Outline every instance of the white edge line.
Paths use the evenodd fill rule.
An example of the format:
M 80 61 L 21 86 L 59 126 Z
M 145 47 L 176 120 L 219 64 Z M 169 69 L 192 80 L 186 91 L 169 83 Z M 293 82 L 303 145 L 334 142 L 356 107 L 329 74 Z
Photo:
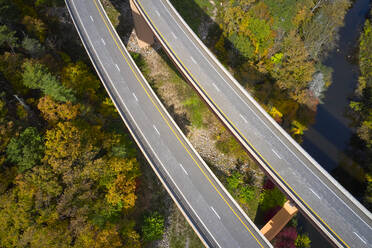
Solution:
M 359 235 L 357 234 L 359 233 L 353 232 L 363 243 L 367 244 L 365 240 Z
M 206 242 L 189 218 L 189 217 L 173 195 L 162 177 L 160 175 L 155 166 L 150 162 L 148 162 L 161 181 L 171 197 L 190 224 L 202 241 L 207 248 L 207 244 Z M 205 229 L 213 239 L 216 244 L 221 248 L 221 247 L 214 237 L 210 232 L 204 223 L 196 212 L 192 207 L 171 177 L 169 177 L 172 181 L 186 202 L 204 227 Z M 135 140 L 138 145 L 143 152 L 148 161 L 151 161 L 144 150 L 139 144 L 140 144 L 137 137 L 132 130 L 128 129 L 131 133 Z M 81 26 L 84 30 L 94 51 L 95 49 L 85 28 L 79 14 L 77 15 L 80 20 Z M 128 124 L 124 117 L 120 111 L 118 111 L 122 118 L 125 124 Z M 93 65 L 96 69 L 98 71 L 96 67 L 93 59 L 89 53 L 88 53 Z M 158 158 L 156 152 L 154 154 L 162 166 L 165 167 Z M 149 143 L 143 133 L 139 130 L 148 144 Z M 106 71 L 103 66 L 102 62 L 97 58 L 102 66 L 108 76 Z M 97 73 L 103 83 L 101 75 Z M 83 41 L 84 46 L 88 52 L 88 50 L 86 46 Z M 75 4 L 71 1 L 75 9 L 76 9 Z M 132 119 L 136 125 L 137 125 L 132 116 L 131 117 Z M 98 1 L 102 8 L 103 10 L 102 4 Z M 106 13 L 104 11 L 106 18 L 108 18 Z M 104 86 L 109 93 L 105 84 L 104 83 Z M 165 170 L 168 175 L 169 176 L 168 170 Z M 78 32 L 80 37 L 82 35 Z M 115 101 L 112 102 L 116 105 Z M 74 24 L 77 25 L 75 22 L 74 20 Z M 114 87 L 115 91 L 117 89 Z M 150 145 L 151 150 L 153 150 L 151 147 Z M 64 0 L 67 2 L 68 0 Z M 69 12 L 71 12 L 69 8 Z M 142 78 L 144 80 L 143 75 Z M 133 61 L 130 62 L 134 63 Z M 126 108 L 125 104 L 124 105 Z
M 139 75 L 144 82 L 148 85 L 148 89 L 154 97 L 155 102 L 156 101 L 180 135 L 181 137 L 187 144 L 202 164 L 217 182 L 223 190 L 234 203 L 237 204 L 236 202 L 222 185 L 221 183 L 206 164 L 199 154 L 197 153 L 195 149 L 165 108 L 153 90 L 149 85 L 147 81 L 142 74 L 135 63 L 133 59 L 125 48 L 125 46 L 120 38 L 118 40 L 122 47 L 128 58 L 134 66 L 139 73 Z M 198 236 L 202 242 L 206 247 L 208 246 L 205 240 L 201 234 L 179 203 L 178 203 L 168 187 L 162 178 L 158 173 L 154 165 L 150 164 L 153 168 L 153 169 L 162 182 L 168 192 L 171 196 L 178 207 L 190 225 Z M 271 245 L 264 237 L 253 223 L 238 205 L 238 207 L 242 213 L 248 220 L 248 221 L 264 240 L 272 247 Z M 221 247 L 206 227 L 204 223 L 201 221 L 202 224 L 213 239 L 219 247 Z M 117 37 L 120 37 L 110 21 L 109 24 Z M 130 130 L 138 145 L 140 144 L 132 131 Z M 103 11 L 104 9 L 100 0 L 98 3 Z M 107 13 L 104 11 L 103 12 L 107 20 L 109 20 Z M 201 220 L 195 211 L 194 214 Z M 148 161 L 150 161 L 148 157 Z M 142 153 L 146 154 L 145 152 Z M 64 1 L 70 1 L 66 0 Z
M 185 141 L 198 158 L 202 163 L 203 166 L 217 183 L 218 185 L 233 204 L 233 205 L 239 212 L 244 218 L 244 219 L 248 224 L 249 222 L 249 229 L 251 230 L 253 229 L 258 236 L 260 238 L 265 242 L 264 244 L 268 247 L 273 247 L 271 244 L 255 225 L 236 201 L 230 194 L 211 170 L 205 163 L 192 145 L 188 139 L 186 139 L 184 135 L 177 125 L 176 126 L 177 130 L 182 133 L 181 134 L 183 138 L 184 136 Z M 137 8 L 139 8 L 138 4 L 136 1 L 132 1 L 137 5 Z M 154 33 L 156 31 L 150 26 Z M 169 113 L 167 112 L 166 112 L 168 117 L 170 117 Z M 200 238 L 200 235 L 197 230 L 196 232 L 199 236 Z M 173 5 L 171 8 L 174 9 Z M 171 121 L 174 122 L 173 118 Z M 140 9 L 138 11 L 142 12 Z M 178 12 L 176 14 L 179 16 Z M 150 90 L 152 91 L 151 87 Z M 157 101 L 159 101 L 158 98 Z
M 337 188 L 343 194 L 354 204 L 366 215 L 372 219 L 372 214 L 368 212 L 364 206 L 363 206 L 333 178 L 301 147 L 290 137 L 286 131 L 281 128 L 268 114 L 246 91 L 230 74 L 221 64 L 215 57 L 193 32 L 180 16 L 179 14 L 168 1 L 170 0 L 165 0 L 170 7 L 175 13 L 191 34 L 199 44 L 211 58 L 225 73 L 232 81 L 251 102 L 269 121 L 269 122 L 275 126 L 278 131 L 284 135 L 287 140 L 299 150 L 315 167 L 317 169 Z M 305 165 L 305 168 L 309 170 L 316 178 L 332 192 L 334 192 L 311 170 L 307 166 L 296 154 L 285 144 L 283 142 L 267 125 L 264 120 L 263 122 L 264 124 L 279 140 L 301 163 Z M 250 109 L 254 113 L 257 117 L 257 115 L 250 107 L 232 87 L 211 64 L 210 61 L 206 59 L 211 66 L 238 96 Z M 185 32 L 179 25 L 176 20 L 170 12 L 170 14 L 179 28 L 188 36 Z M 348 208 L 358 217 L 360 217 L 347 204 L 343 204 Z M 359 218 L 370 229 L 372 229 L 363 219 Z M 341 199 L 337 194 L 333 194 L 342 202 L 346 202 Z M 203 54 L 197 46 L 191 41 L 199 52 Z M 167 8 L 164 4 L 162 0 L 160 0 L 164 7 L 169 12 Z M 304 205 L 299 202 L 298 205 Z M 262 119 L 258 117 L 259 120 L 263 120 Z
M 164 7 L 168 10 L 163 1 L 167 2 L 167 4 L 172 10 L 180 20 L 197 42 L 209 56 L 219 67 L 227 76 L 233 82 L 235 86 L 239 88 L 240 90 L 263 115 L 268 119 L 270 123 L 274 125 L 279 132 L 293 145 L 313 164 L 315 168 L 331 182 L 343 194 L 364 213 L 367 217 L 372 218 L 372 214 L 358 201 L 340 184 L 332 177 L 330 176 L 328 172 L 297 143 L 293 139 L 281 126 L 272 119 L 269 115 L 239 83 L 221 63 L 215 56 L 205 45 L 195 33 L 191 29 L 186 23 L 177 11 L 172 4 L 169 3 L 169 0 L 160 0 Z M 363 219 L 362 221 L 371 229 L 372 229 Z M 350 210 L 355 213 L 349 206 L 345 204 Z M 180 27 L 181 30 L 187 35 L 184 30 Z M 176 20 L 175 20 L 177 25 L 179 26 Z M 175 19 L 172 14 L 170 15 Z M 207 60 L 210 65 L 209 59 Z M 196 45 L 194 46 L 199 49 Z M 223 81 L 225 79 L 222 77 Z M 335 194 L 338 198 L 339 197 Z

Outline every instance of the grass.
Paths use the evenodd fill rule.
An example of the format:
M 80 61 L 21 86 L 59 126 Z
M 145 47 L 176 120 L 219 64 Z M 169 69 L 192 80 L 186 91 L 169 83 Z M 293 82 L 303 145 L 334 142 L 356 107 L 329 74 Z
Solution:
M 114 27 L 115 27 L 116 29 L 119 24 L 119 18 L 120 14 L 112 4 L 110 1 L 104 0 L 102 2 L 102 6 L 103 5 L 105 12 L 106 10 L 107 15 L 109 18 Z
M 180 211 L 175 207 L 175 208 L 172 214 L 171 213 L 172 225 L 170 226 L 169 235 L 170 247 L 173 248 L 185 248 L 183 247 L 195 248 L 204 247 L 202 243 L 199 238 L 191 227 L 186 220 Z M 188 243 L 188 246 L 185 245 Z

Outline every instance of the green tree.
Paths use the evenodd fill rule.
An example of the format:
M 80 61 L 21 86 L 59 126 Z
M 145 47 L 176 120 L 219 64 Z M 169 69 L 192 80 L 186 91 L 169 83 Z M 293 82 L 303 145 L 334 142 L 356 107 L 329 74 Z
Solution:
M 45 51 L 44 47 L 41 44 L 38 40 L 32 38 L 26 37 L 25 37 L 22 42 L 22 47 L 33 57 L 40 57 Z
M 319 58 L 323 54 L 323 51 L 326 51 L 333 47 L 335 38 L 336 39 L 338 30 L 343 24 L 344 17 L 351 4 L 351 0 L 340 0 L 338 1 L 326 1 L 318 8 L 313 17 L 309 20 L 305 21 L 302 26 L 301 33 L 305 45 L 310 56 L 315 59 Z
M 23 65 L 24 70 L 22 75 L 23 79 L 23 84 L 28 87 L 32 89 L 39 89 L 45 94 L 51 96 L 55 100 L 63 102 L 71 101 L 72 102 L 76 100 L 70 89 L 63 87 L 56 77 L 52 75 L 44 65 L 34 62 L 30 61 L 26 61 Z
M 18 53 L 14 54 L 9 52 L 6 52 L 2 55 L 0 55 L 0 71 L 3 75 L 7 82 L 11 84 L 14 89 L 17 93 L 18 94 L 26 94 L 29 90 L 25 88 L 22 82 L 22 69 L 23 59 L 24 59 L 23 55 Z
M 290 34 L 284 39 L 283 44 L 283 54 L 284 54 L 281 65 L 277 67 L 273 70 L 272 74 L 277 80 L 277 85 L 282 89 L 286 89 L 290 92 L 290 96 L 295 100 L 301 103 L 305 103 L 307 101 L 301 93 L 305 90 L 308 84 L 312 79 L 312 77 L 315 72 L 315 67 L 314 62 L 310 60 L 309 55 L 300 37 L 294 32 L 290 32 Z
M 44 147 L 42 138 L 39 134 L 36 128 L 30 127 L 22 132 L 18 138 L 12 138 L 9 143 L 7 147 L 7 155 L 10 161 L 17 164 L 19 166 L 18 169 L 21 173 L 28 169 L 32 168 L 34 166 L 40 161 L 43 156 Z
M 144 221 L 144 223 L 142 227 L 142 237 L 144 241 L 151 241 L 160 239 L 162 237 L 164 230 L 164 217 L 158 213 L 157 212 L 153 212 L 153 213 L 146 217 Z
M 0 23 L 4 23 L 10 25 L 8 24 L 14 23 L 17 19 L 19 13 L 15 5 L 13 0 L 0 0 Z
M 9 30 L 9 28 L 5 25 L 1 25 L 0 28 L 0 46 L 2 46 L 5 44 L 8 46 L 14 51 L 14 48 L 17 47 L 18 43 L 17 45 L 18 38 L 15 36 L 16 32 L 14 31 Z
M 306 234 L 302 234 L 298 235 L 295 241 L 295 246 L 298 248 L 310 248 L 311 246 L 311 241 L 308 235 Z
M 262 210 L 264 212 L 277 206 L 278 206 L 282 207 L 284 204 L 286 200 L 286 198 L 284 194 L 276 187 L 273 189 L 267 189 L 262 192 L 260 196 L 260 206 Z

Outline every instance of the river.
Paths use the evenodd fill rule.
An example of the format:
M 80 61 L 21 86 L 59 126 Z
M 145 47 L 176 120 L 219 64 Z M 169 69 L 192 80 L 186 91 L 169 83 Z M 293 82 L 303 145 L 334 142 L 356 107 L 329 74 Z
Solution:
M 350 190 L 356 187 L 357 183 L 350 185 L 350 180 L 343 180 L 346 178 L 352 178 L 354 182 L 360 181 L 362 176 L 362 171 L 351 160 L 346 153 L 353 131 L 350 127 L 351 120 L 346 115 L 350 97 L 352 96 L 357 85 L 358 77 L 358 66 L 355 62 L 358 39 L 370 7 L 370 0 L 356 0 L 351 8 L 348 12 L 345 18 L 345 26 L 339 30 L 339 40 L 336 47 L 330 52 L 323 62 L 327 66 L 333 68 L 332 80 L 332 84 L 326 92 L 323 100 L 323 104 L 318 105 L 315 123 L 305 132 L 302 147 L 325 169 L 332 174 L 340 170 L 340 165 L 342 168 L 342 173 L 347 175 L 340 178 L 345 178 L 339 181 L 344 187 Z M 319 234 L 314 228 L 301 217 L 299 221 L 304 231 L 309 233 L 312 243 L 312 247 L 331 247 Z

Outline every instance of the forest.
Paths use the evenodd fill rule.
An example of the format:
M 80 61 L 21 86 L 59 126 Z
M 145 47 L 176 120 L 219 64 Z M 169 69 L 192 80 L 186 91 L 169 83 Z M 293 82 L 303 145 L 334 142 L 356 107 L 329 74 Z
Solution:
M 372 12 L 370 12 L 369 19 L 366 20 L 364 27 L 359 40 L 359 52 L 358 57 L 360 73 L 358 81 L 358 85 L 353 98 L 350 102 L 351 115 L 353 119 L 353 125 L 356 130 L 356 135 L 352 138 L 351 143 L 352 148 L 350 152 L 357 163 L 361 165 L 366 172 L 365 175 L 365 188 L 363 200 L 364 205 L 372 212 L 372 23 Z
M 141 181 L 141 157 L 128 132 L 92 68 L 64 6 L 64 0 L 0 0 L 0 7 L 0 198 L 0 247 L 139 247 L 144 243 L 162 237 L 164 218 L 161 214 L 144 207 L 136 208 Z
M 0 247 L 142 247 L 162 238 L 166 223 L 164 192 L 131 138 L 114 106 L 97 77 L 65 8 L 63 0 L 0 0 L 0 226 Z M 205 41 L 218 58 L 262 105 L 296 140 L 301 141 L 302 134 L 314 120 L 316 106 L 321 102 L 323 93 L 332 82 L 331 69 L 322 64 L 322 60 L 337 41 L 337 31 L 343 24 L 344 17 L 351 4 L 351 0 L 170 0 L 198 34 L 205 23 L 211 22 Z M 218 152 L 236 157 L 236 168 L 225 175 L 217 174 L 230 192 L 250 215 L 255 217 L 258 207 L 260 222 L 264 222 L 271 218 L 285 202 L 285 196 L 269 181 L 237 168 L 244 163 L 252 163 L 246 153 L 220 124 L 213 138 Z M 372 89 L 371 55 L 372 33 L 371 21 L 367 21 L 360 42 L 359 57 L 361 75 L 355 97 L 350 104 L 358 131 L 357 154 L 365 154 L 358 157 L 368 170 L 365 203 L 371 208 L 372 180 L 371 172 L 372 138 L 371 99 Z M 181 101 L 188 113 L 190 124 L 199 129 L 208 128 L 209 112 L 195 93 L 191 91 L 174 69 L 169 75 L 182 95 Z M 311 247 L 308 236 L 297 229 L 297 222 L 294 218 L 278 236 L 275 242 L 275 247 Z M 139 54 L 131 53 L 147 78 L 150 70 Z M 106 8 L 115 25 L 119 24 L 119 13 Z M 157 93 L 154 80 L 149 80 Z
M 229 68 L 238 80 L 261 104 L 272 116 L 279 123 L 299 142 L 303 133 L 314 120 L 316 106 L 322 101 L 323 93 L 332 82 L 331 74 L 332 70 L 322 64 L 322 59 L 326 57 L 328 51 L 333 48 L 338 38 L 337 32 L 342 25 L 344 17 L 351 4 L 349 0 L 332 1 L 314 0 L 287 0 L 283 1 L 271 0 L 233 0 L 229 1 L 221 1 L 217 5 L 219 10 L 214 20 L 208 40 L 209 45 L 223 64 Z M 194 17 L 190 14 L 190 19 Z

